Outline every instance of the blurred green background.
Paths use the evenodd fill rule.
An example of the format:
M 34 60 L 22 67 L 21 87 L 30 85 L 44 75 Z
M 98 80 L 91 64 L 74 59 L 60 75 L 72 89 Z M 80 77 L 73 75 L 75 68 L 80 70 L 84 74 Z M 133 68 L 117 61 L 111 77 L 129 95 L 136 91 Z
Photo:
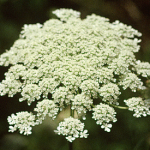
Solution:
M 25 24 L 43 23 L 47 20 L 53 17 L 52 11 L 58 8 L 70 8 L 77 10 L 81 12 L 81 17 L 84 18 L 92 13 L 103 16 L 109 18 L 111 22 L 118 20 L 126 24 L 130 25 L 134 28 L 138 30 L 142 33 L 142 37 L 141 48 L 140 52 L 136 55 L 137 59 L 150 62 L 150 0 L 0 0 L 0 54 L 11 47 L 15 40 L 17 40 L 22 27 Z M 91 117 L 91 113 L 87 114 L 87 119 L 85 122 L 85 128 L 89 130 L 89 137 L 86 139 L 79 139 L 75 140 L 74 145 L 74 150 L 150 150 L 150 117 L 145 117 L 137 119 L 132 117 L 133 113 L 126 110 L 120 110 L 116 109 L 118 121 L 113 124 L 112 132 L 108 133 L 104 132 L 95 122 Z M 33 134 L 29 136 L 20 135 L 19 133 L 8 133 L 8 129 L 7 116 L 20 111 L 27 110 L 29 111 L 33 109 L 34 104 L 29 107 L 27 106 L 26 102 L 18 103 L 18 95 L 13 98 L 9 98 L 6 96 L 0 98 L 0 150 L 68 150 L 68 143 L 63 136 L 56 135 L 53 131 L 58 126 L 58 120 L 54 121 L 47 119 L 40 125 L 33 128 Z M 4 77 L 4 72 L 6 72 L 8 68 L 0 67 L 0 82 Z M 132 96 L 129 90 L 125 92 L 121 98 L 122 99 Z M 61 114 L 59 118 L 60 120 L 67 114 Z M 67 111 L 63 113 L 67 113 Z

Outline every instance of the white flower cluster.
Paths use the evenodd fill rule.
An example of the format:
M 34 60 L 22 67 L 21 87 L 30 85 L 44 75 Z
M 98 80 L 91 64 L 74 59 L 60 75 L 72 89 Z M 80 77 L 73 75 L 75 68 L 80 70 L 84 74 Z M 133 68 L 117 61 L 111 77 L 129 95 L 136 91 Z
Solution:
M 91 96 L 89 97 L 97 98 L 98 97 L 99 89 L 99 83 L 95 81 L 91 80 L 87 80 L 83 81 L 80 87 L 83 93 L 86 93 L 84 94 Z
M 59 109 L 55 103 L 54 102 L 54 101 L 47 99 L 46 99 L 42 100 L 43 101 L 37 103 L 36 108 L 35 107 L 34 111 L 37 112 L 37 118 L 38 116 L 37 122 L 41 124 L 44 119 L 45 119 L 45 118 L 47 114 L 50 118 L 55 119 L 57 114 L 59 110 Z
M 87 130 L 84 130 L 84 122 L 83 124 L 80 120 L 70 117 L 69 118 L 65 118 L 64 121 L 59 123 L 59 125 L 55 131 L 58 135 L 62 135 L 66 136 L 66 139 L 70 142 L 74 141 L 75 139 L 80 137 L 81 138 L 87 138 L 88 134 L 87 135 Z
M 142 77 L 146 77 L 150 76 L 150 64 L 147 62 L 142 62 L 139 60 L 137 61 L 136 70 L 138 74 L 144 76 Z
M 134 29 L 130 26 L 124 25 L 126 24 L 120 23 L 117 19 L 113 24 L 117 26 L 114 26 L 114 28 L 115 32 L 119 31 L 120 35 L 122 35 L 124 37 L 134 38 L 135 34 L 137 36 L 141 36 L 142 34 L 138 32 L 138 31 Z M 136 43 L 138 41 L 141 41 L 139 40 L 138 40 L 136 37 L 133 42 Z M 136 49 L 134 49 L 132 50 L 136 52 Z
M 77 93 L 78 89 L 78 87 L 79 87 L 81 83 L 81 79 L 75 75 L 70 74 L 69 76 L 65 77 L 63 81 L 62 82 L 63 84 L 69 88 L 72 92 L 73 93 Z
M 109 68 L 111 68 L 115 71 L 113 72 L 118 75 L 123 74 L 129 72 L 129 68 L 130 66 L 135 64 L 135 58 L 134 53 L 130 50 L 131 51 L 127 50 L 122 50 L 124 51 L 120 51 L 120 53 L 118 57 L 113 59 L 111 64 L 110 64 Z
M 92 103 L 93 105 L 93 100 L 88 96 L 82 93 L 83 94 L 78 94 L 70 101 L 72 101 L 72 105 L 71 109 L 74 110 L 75 109 L 76 110 L 78 114 L 84 113 L 84 115 L 87 111 L 88 109 L 90 112 L 91 108 Z
M 9 132 L 13 132 L 17 130 L 18 128 L 20 132 L 20 134 L 24 133 L 24 135 L 28 135 L 32 133 L 31 130 L 32 130 L 32 126 L 35 126 L 36 125 L 35 120 L 35 116 L 31 113 L 29 113 L 25 111 L 26 112 L 19 112 L 15 114 L 17 115 L 11 114 L 12 115 L 7 117 L 9 118 L 7 119 L 10 125 L 9 128 Z
M 11 66 L 8 71 L 8 72 L 5 73 L 6 78 L 7 77 L 10 77 L 11 75 L 11 79 L 13 76 L 14 79 L 18 79 L 23 76 L 24 76 L 24 75 L 26 71 L 26 67 L 25 66 L 20 64 L 16 64 L 15 66 Z
M 62 21 L 67 21 L 70 17 L 71 19 L 75 18 L 79 18 L 80 16 L 80 12 L 75 11 L 71 9 L 65 9 L 61 8 L 61 9 L 53 11 L 54 14 L 57 15 L 58 18 L 61 18 Z
M 103 127 L 105 131 L 110 132 L 110 127 L 111 129 L 112 125 L 110 122 L 116 122 L 117 120 L 115 116 L 116 116 L 116 112 L 115 112 L 114 108 L 113 108 L 108 105 L 100 103 L 99 105 L 98 105 L 94 108 L 93 109 L 94 113 L 93 111 L 93 117 L 91 117 L 95 119 L 97 124 L 102 126 L 101 127 L 102 129 Z
M 65 105 L 69 105 L 71 100 L 74 96 L 69 90 L 68 88 L 64 87 L 60 87 L 58 88 L 54 91 L 53 98 L 55 100 L 53 101 L 61 107 L 64 107 Z
M 8 77 L 6 79 L 5 77 L 5 81 L 4 79 L 0 84 L 0 95 L 2 96 L 8 94 L 9 97 L 13 97 L 14 95 L 15 94 L 19 92 L 21 92 L 20 86 L 21 87 L 22 86 L 21 82 L 17 80 L 14 80 L 14 78 Z
M 43 78 L 42 81 L 39 81 L 39 86 L 41 89 L 43 94 L 43 98 L 47 98 L 49 93 L 52 93 L 54 90 L 59 84 L 60 83 L 54 80 L 56 79 L 52 78 Z
M 102 100 L 106 102 L 109 102 L 111 104 L 116 103 L 114 104 L 119 104 L 117 103 L 118 97 L 121 93 L 119 90 L 119 88 L 116 84 L 110 83 L 108 84 L 103 85 L 100 89 L 100 96 L 102 96 Z
M 35 121 L 37 124 L 42 122 L 42 121 L 47 115 L 53 119 L 56 117 L 60 110 L 70 106 L 72 111 L 76 111 L 81 116 L 85 116 L 86 112 L 93 110 L 93 116 L 105 131 L 109 131 L 112 125 L 108 122 L 114 122 L 116 121 L 114 109 L 108 105 L 119 106 L 119 101 L 120 91 L 130 88 L 134 93 L 139 89 L 145 89 L 139 76 L 150 77 L 150 64 L 146 62 L 141 62 L 136 59 L 134 53 L 139 51 L 140 46 L 138 45 L 140 40 L 136 38 L 141 36 L 141 33 L 131 27 L 117 21 L 110 23 L 109 19 L 92 14 L 88 16 L 84 19 L 80 19 L 80 13 L 70 9 L 60 9 L 53 12 L 59 19 L 51 19 L 47 21 L 42 25 L 38 23 L 34 25 L 24 25 L 22 32 L 21 30 L 20 38 L 15 42 L 11 48 L 0 56 L 0 66 L 11 66 L 7 73 L 5 73 L 5 78 L 0 84 L 0 97 L 7 94 L 11 97 L 20 92 L 22 97 L 18 100 L 21 102 L 26 100 L 29 106 L 34 101 L 39 100 L 36 108 L 34 109 L 36 118 Z M 65 134 L 70 141 L 73 141 L 77 137 L 86 137 L 86 130 L 84 136 L 80 133 L 83 133 L 83 128 L 77 132 L 75 128 L 79 128 L 77 124 L 73 130 L 66 130 Z M 140 110 L 140 108 L 149 114 L 145 106 L 137 102 L 136 107 Z M 28 121 L 28 117 L 25 113 L 21 113 L 24 120 Z M 79 120 L 71 118 L 72 119 L 71 124 L 77 122 L 81 124 Z M 15 130 L 18 126 L 17 122 L 14 122 L 15 128 Z M 136 114 L 141 116 L 141 111 L 137 111 Z M 129 103 L 128 107 L 131 108 L 132 104 Z M 62 134 L 62 130 L 57 133 Z M 137 100 L 133 98 L 136 104 Z M 30 132 L 29 128 L 26 129 Z M 69 120 L 65 120 L 65 123 Z M 19 125 L 19 131 L 21 128 Z M 63 129 L 63 127 L 58 129 Z M 14 129 L 10 131 L 15 131 Z
M 134 112 L 133 116 L 138 118 L 142 116 L 143 114 L 144 117 L 148 115 L 150 115 L 150 106 L 146 103 L 145 103 L 143 99 L 139 97 L 133 97 L 131 98 L 127 99 L 129 100 L 124 100 L 124 101 L 129 108 L 130 111 L 134 111 Z
M 22 80 L 24 80 L 24 83 L 27 84 L 34 84 L 39 82 L 38 70 L 32 69 L 27 69 L 29 70 L 25 71 L 22 77 Z
M 34 103 L 35 99 L 38 100 L 40 99 L 41 91 L 40 87 L 39 87 L 35 84 L 27 84 L 23 89 L 21 93 L 22 97 L 23 98 L 19 98 L 20 103 L 21 102 L 25 100 L 27 100 L 29 106 L 33 101 Z
M 144 88 L 143 83 L 140 78 L 138 78 L 136 74 L 132 73 L 128 73 L 126 74 L 121 76 L 121 78 L 119 84 L 120 85 L 122 86 L 124 90 L 128 88 L 130 88 L 133 92 L 137 92 L 135 91 L 139 88 L 140 89 L 145 89 L 145 86 Z

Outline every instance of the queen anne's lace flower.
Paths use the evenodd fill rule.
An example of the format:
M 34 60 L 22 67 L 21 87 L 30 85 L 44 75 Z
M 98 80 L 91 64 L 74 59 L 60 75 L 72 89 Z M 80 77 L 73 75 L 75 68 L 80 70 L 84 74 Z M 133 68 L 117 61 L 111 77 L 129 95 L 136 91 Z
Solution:
M 20 79 L 24 80 L 24 83 L 27 84 L 33 84 L 31 83 L 35 84 L 33 83 L 38 83 L 40 78 L 38 75 L 38 70 L 34 69 L 29 69 L 26 71 L 24 71 L 24 74 L 22 78 Z
M 86 80 L 84 81 L 83 81 L 80 87 L 83 93 L 86 93 L 84 94 L 91 96 L 89 97 L 97 98 L 98 97 L 99 89 L 99 83 L 92 80 Z
M 91 110 L 91 107 L 93 103 L 93 101 L 89 96 L 82 93 L 83 94 L 79 94 L 74 97 L 71 101 L 72 101 L 72 105 L 71 109 L 74 110 L 75 109 L 76 110 L 78 114 L 84 113 L 84 114 L 88 111 L 86 110 Z
M 12 77 L 13 75 L 14 79 L 18 79 L 22 77 L 22 75 L 23 77 L 26 71 L 26 67 L 20 64 L 16 64 L 15 66 L 11 66 L 8 71 L 8 72 L 5 73 L 5 75 L 6 77 L 11 76 Z
M 74 18 L 79 18 L 80 16 L 80 12 L 75 11 L 71 9 L 62 9 L 64 8 L 57 10 L 53 11 L 54 14 L 57 15 L 58 18 L 61 18 L 62 21 L 65 21 L 69 19 L 69 18 L 73 19 Z
M 71 100 L 74 96 L 71 92 L 70 90 L 69 92 L 69 89 L 65 87 L 60 87 L 58 88 L 54 91 L 53 98 L 55 100 L 53 101 L 61 107 L 64 107 L 65 105 L 69 105 Z
M 119 101 L 120 91 L 129 88 L 135 93 L 138 89 L 144 90 L 143 83 L 139 76 L 150 77 L 150 64 L 146 62 L 141 62 L 136 59 L 134 53 L 139 51 L 140 47 L 139 44 L 141 33 L 131 27 L 117 21 L 110 23 L 109 19 L 93 14 L 88 16 L 84 19 L 80 19 L 80 13 L 71 9 L 60 9 L 53 12 L 59 19 L 51 19 L 47 21 L 42 25 L 38 23 L 33 25 L 24 25 L 23 29 L 20 34 L 20 38 L 15 42 L 11 48 L 0 56 L 0 66 L 11 66 L 5 74 L 5 78 L 0 84 L 0 97 L 7 94 L 11 97 L 20 92 L 22 97 L 18 100 L 21 102 L 26 100 L 29 105 L 38 99 L 39 101 L 34 110 L 35 116 L 35 124 L 41 123 L 45 118 L 46 115 L 54 119 L 59 111 L 67 107 L 73 109 L 70 111 L 76 111 L 81 117 L 85 116 L 87 111 L 93 110 L 93 117 L 101 126 L 105 131 L 109 131 L 112 126 L 109 122 L 114 122 L 116 121 L 114 109 L 108 105 L 119 107 Z M 57 130 L 57 133 L 65 135 L 67 140 L 71 142 L 78 137 L 87 137 L 87 130 L 83 130 L 84 125 L 77 119 L 69 118 L 62 122 L 61 123 Z M 31 128 L 34 124 L 29 118 L 31 114 L 26 112 L 23 112 L 8 118 L 9 123 L 14 125 L 14 127 L 11 126 L 9 131 L 14 132 L 19 126 L 20 133 L 29 134 L 31 133 Z M 147 106 L 133 98 L 127 102 L 129 109 L 133 108 L 132 104 L 136 104 L 133 110 L 136 110 L 135 116 L 141 116 L 141 110 L 144 115 L 149 113 Z M 25 119 L 23 121 L 18 124 L 17 120 L 21 118 Z
M 21 88 L 22 84 L 20 81 L 16 80 L 15 80 L 13 76 L 9 76 L 11 77 L 4 78 L 6 79 L 1 82 L 3 83 L 0 83 L 0 95 L 2 96 L 8 94 L 9 97 L 13 97 L 16 93 L 21 92 Z
M 37 103 L 36 108 L 33 110 L 37 112 L 37 118 L 38 116 L 37 122 L 42 123 L 43 119 L 44 120 L 47 114 L 50 118 L 55 119 L 57 114 L 59 110 L 59 109 L 55 103 L 54 102 L 54 101 L 47 99 L 46 99 L 42 100 L 43 101 Z
M 93 111 L 93 117 L 91 117 L 95 119 L 97 124 L 102 126 L 101 127 L 102 129 L 103 127 L 105 131 L 110 132 L 110 127 L 111 129 L 112 125 L 110 122 L 115 122 L 118 120 L 114 117 L 116 116 L 116 112 L 115 112 L 114 108 L 113 108 L 108 105 L 100 103 L 99 105 L 98 105 L 94 108 L 93 109 L 94 113 Z
M 32 126 L 35 126 L 36 125 L 35 120 L 35 116 L 31 113 L 29 113 L 25 111 L 26 112 L 19 112 L 15 114 L 17 115 L 12 114 L 12 115 L 7 117 L 9 118 L 7 119 L 10 125 L 9 128 L 9 132 L 13 132 L 17 130 L 18 128 L 20 132 L 20 134 L 24 133 L 24 135 L 28 135 L 32 133 L 31 130 L 32 130 Z
M 134 92 L 136 92 L 137 89 L 144 89 L 145 87 L 144 88 L 143 83 L 140 78 L 136 77 L 138 76 L 133 73 L 128 73 L 126 74 L 121 76 L 121 78 L 119 84 L 120 85 L 122 86 L 124 90 L 128 88 L 129 88 Z
M 70 75 L 68 74 L 62 81 L 62 83 L 66 86 L 71 90 L 72 90 L 72 92 L 76 93 L 77 92 L 79 87 L 81 83 L 81 81 L 80 77 L 79 77 L 75 75 Z
M 59 125 L 55 131 L 58 135 L 62 135 L 66 136 L 66 139 L 70 142 L 74 141 L 75 139 L 80 137 L 81 138 L 87 138 L 88 134 L 87 135 L 87 130 L 84 130 L 84 123 L 81 123 L 81 121 L 77 119 L 75 119 L 71 117 L 67 118 L 65 118 L 64 121 L 59 123 Z
M 54 91 L 55 89 L 59 84 L 60 83 L 54 80 L 56 79 L 52 78 L 43 78 L 43 80 L 39 82 L 39 85 L 43 94 L 43 98 L 47 98 L 49 93 L 55 92 Z
M 139 60 L 135 63 L 137 63 L 136 68 L 137 74 L 142 75 L 144 77 L 146 77 L 150 76 L 150 64 L 147 62 L 142 62 Z
M 120 74 L 118 75 L 123 74 L 129 72 L 130 72 L 129 68 L 132 64 L 133 66 L 135 62 L 135 57 L 133 53 L 134 52 L 132 52 L 128 50 L 123 50 L 125 51 L 120 51 L 120 53 L 117 58 L 113 59 L 111 64 L 110 64 L 109 68 L 112 68 L 113 69 L 115 74 Z
M 29 105 L 34 101 L 36 100 L 34 99 L 39 100 L 40 99 L 41 91 L 39 87 L 35 84 L 27 84 L 23 89 L 22 93 L 21 91 L 22 98 L 19 99 L 20 103 L 21 102 L 25 100 L 29 101 L 28 102 L 28 106 Z
M 150 106 L 141 99 L 143 98 L 137 97 L 134 97 L 130 98 L 128 100 L 124 100 L 124 101 L 129 108 L 130 111 L 134 111 L 134 112 L 133 116 L 138 118 L 142 116 L 144 116 L 144 117 L 148 115 L 150 115 Z
M 102 100 L 111 104 L 113 103 L 118 104 L 117 102 L 118 98 L 118 96 L 122 93 L 119 91 L 119 87 L 115 84 L 111 83 L 104 85 L 100 88 L 99 92 L 100 90 L 100 96 L 102 96 Z

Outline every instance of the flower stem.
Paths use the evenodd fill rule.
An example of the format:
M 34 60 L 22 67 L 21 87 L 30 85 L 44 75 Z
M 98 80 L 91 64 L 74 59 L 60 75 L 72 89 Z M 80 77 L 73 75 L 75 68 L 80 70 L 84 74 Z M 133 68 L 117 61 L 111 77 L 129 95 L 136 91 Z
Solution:
M 114 104 L 106 103 L 109 105 L 116 108 L 121 109 L 128 109 L 128 107 L 123 106 L 119 106 Z M 92 105 L 93 108 L 96 106 Z
M 71 142 L 69 142 L 69 150 L 73 150 L 73 143 Z
M 74 117 L 74 110 L 71 109 L 72 103 L 70 106 L 70 116 Z M 69 150 L 73 150 L 73 143 L 71 142 L 69 142 Z
M 124 109 L 128 109 L 128 107 L 115 105 L 113 104 L 108 104 L 111 106 L 116 107 L 114 108 Z
M 70 108 L 70 116 L 74 117 L 74 110 L 71 109 L 72 105 L 71 103 Z

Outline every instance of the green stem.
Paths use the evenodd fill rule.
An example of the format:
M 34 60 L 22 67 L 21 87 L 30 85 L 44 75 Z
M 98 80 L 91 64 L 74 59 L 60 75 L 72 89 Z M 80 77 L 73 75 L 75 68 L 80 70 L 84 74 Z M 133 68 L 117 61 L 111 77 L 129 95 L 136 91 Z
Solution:
M 106 103 L 109 105 L 116 108 L 121 109 L 128 109 L 128 107 L 115 105 L 116 104 L 112 104 Z M 92 105 L 93 108 L 96 106 Z
M 128 107 L 120 106 L 112 104 L 108 104 L 108 105 L 121 109 L 128 109 Z
M 74 117 L 74 110 L 71 109 L 72 103 L 70 106 L 70 116 Z
M 70 116 L 74 117 L 74 110 L 71 109 L 72 103 L 70 106 Z M 69 142 L 69 150 L 73 150 L 73 143 L 71 142 Z
M 69 150 L 73 150 L 73 143 L 71 142 L 69 142 Z

